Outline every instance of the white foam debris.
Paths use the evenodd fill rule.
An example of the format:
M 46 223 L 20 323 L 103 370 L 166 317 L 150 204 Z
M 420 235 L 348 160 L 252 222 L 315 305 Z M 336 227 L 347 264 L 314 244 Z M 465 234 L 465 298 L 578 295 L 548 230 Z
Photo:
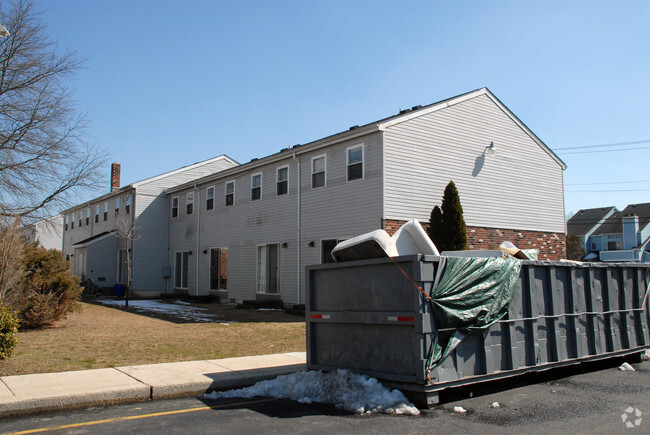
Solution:
M 636 371 L 629 363 L 625 362 L 619 367 L 619 370 L 624 371 Z
M 319 371 L 305 371 L 279 376 L 274 379 L 260 382 L 250 387 L 222 392 L 215 392 L 203 395 L 203 398 L 212 399 L 238 397 L 246 398 L 265 397 L 294 400 L 300 403 L 321 403 L 332 404 L 339 408 L 359 414 L 370 413 L 378 413 L 412 415 L 419 415 L 419 410 L 398 390 L 391 390 L 382 385 L 377 379 L 371 378 L 342 369 L 326 373 Z
M 493 408 L 500 408 L 501 404 L 500 406 L 499 402 L 496 402 L 496 401 L 492 403 L 491 406 Z
M 467 411 L 466 409 L 461 406 L 455 406 L 453 410 L 455 414 L 456 413 L 466 413 Z

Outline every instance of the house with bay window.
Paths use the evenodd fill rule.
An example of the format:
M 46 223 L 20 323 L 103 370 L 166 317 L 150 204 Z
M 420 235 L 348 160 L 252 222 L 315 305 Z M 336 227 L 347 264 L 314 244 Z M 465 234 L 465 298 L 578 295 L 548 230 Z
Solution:
M 274 154 L 237 166 L 229 167 L 201 178 L 171 186 L 165 190 L 169 217 L 167 263 L 170 274 L 163 291 L 199 296 L 213 294 L 230 301 L 269 300 L 288 305 L 304 303 L 306 265 L 331 261 L 331 249 L 340 241 L 380 228 L 392 233 L 403 223 L 412 217 L 427 225 L 432 208 L 441 203 L 444 188 L 451 179 L 456 184 L 463 207 L 469 245 L 472 249 L 495 249 L 506 239 L 523 249 L 537 248 L 540 258 L 553 260 L 565 257 L 565 233 L 562 160 L 494 95 L 486 87 L 433 104 L 401 110 L 398 114 L 305 144 L 286 148 Z
M 157 297 L 166 286 L 170 275 L 167 255 L 170 212 L 169 202 L 164 190 L 173 186 L 204 177 L 238 165 L 238 163 L 228 157 L 223 155 L 124 186 L 120 187 L 120 163 L 113 163 L 111 170 L 111 189 L 109 193 L 62 211 L 63 241 L 63 251 L 74 273 L 85 281 L 90 280 L 99 288 L 112 288 L 115 284 L 127 284 L 127 264 L 131 265 L 130 285 L 135 294 L 146 297 Z M 130 233 L 128 242 L 125 233 Z M 188 207 L 192 204 L 185 200 Z

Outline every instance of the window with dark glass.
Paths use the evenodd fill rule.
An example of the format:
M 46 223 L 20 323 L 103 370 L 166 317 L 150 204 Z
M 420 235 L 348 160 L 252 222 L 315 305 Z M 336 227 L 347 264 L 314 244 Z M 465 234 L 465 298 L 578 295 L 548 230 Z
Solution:
M 225 184 L 225 204 L 226 206 L 230 206 L 234 205 L 234 197 L 235 183 L 236 182 L 232 181 Z
M 363 146 L 355 146 L 347 149 L 347 180 L 350 181 L 361 179 L 363 179 Z
M 179 201 L 179 197 L 177 196 L 172 198 L 172 204 L 171 213 L 173 218 L 178 217 Z
M 254 174 L 251 178 L 251 199 L 252 201 L 261 199 L 261 193 L 262 175 L 260 174 Z
M 212 210 L 214 207 L 214 198 L 215 188 L 213 187 L 208 187 L 206 191 L 206 210 Z
M 276 192 L 278 196 L 288 194 L 288 167 L 282 167 L 277 169 L 277 187 Z
M 190 192 L 186 194 L 186 213 L 189 215 L 193 214 L 193 210 L 194 194 L 193 192 Z
M 324 154 L 323 156 L 314 157 L 312 160 L 312 188 L 319 188 L 325 186 L 326 178 L 326 162 Z

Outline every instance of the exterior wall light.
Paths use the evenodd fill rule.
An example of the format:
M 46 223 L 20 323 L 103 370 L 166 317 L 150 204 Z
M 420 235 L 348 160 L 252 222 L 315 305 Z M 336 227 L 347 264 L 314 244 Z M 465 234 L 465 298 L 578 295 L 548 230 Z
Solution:
M 496 153 L 495 146 L 493 141 L 491 141 L 490 145 L 486 147 L 483 153 L 488 155 L 490 156 L 494 156 Z

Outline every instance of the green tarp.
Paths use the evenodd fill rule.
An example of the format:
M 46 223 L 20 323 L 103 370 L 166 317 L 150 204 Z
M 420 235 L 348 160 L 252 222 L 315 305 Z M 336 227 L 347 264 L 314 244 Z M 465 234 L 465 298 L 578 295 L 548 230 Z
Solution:
M 515 292 L 521 266 L 520 261 L 512 259 L 494 258 L 446 257 L 443 271 L 430 296 L 429 300 L 433 311 L 437 333 L 436 339 L 429 352 L 428 365 L 429 370 L 442 361 L 453 349 L 466 333 L 475 333 L 482 332 L 500 319 L 506 314 Z

